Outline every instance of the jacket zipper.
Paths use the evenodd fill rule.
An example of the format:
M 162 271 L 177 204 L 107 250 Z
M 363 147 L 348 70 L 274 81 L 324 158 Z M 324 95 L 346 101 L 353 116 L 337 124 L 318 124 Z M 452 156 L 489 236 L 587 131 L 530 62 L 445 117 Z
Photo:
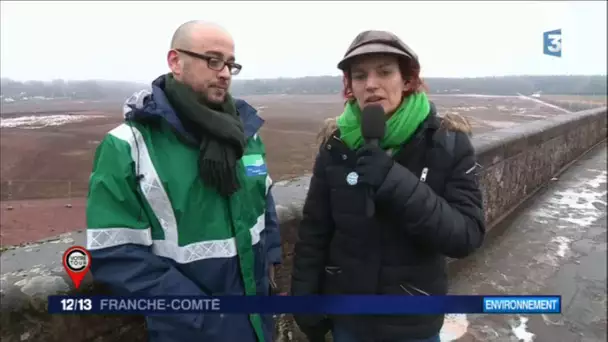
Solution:
M 424 167 L 422 170 L 421 174 L 420 179 L 421 182 L 425 182 L 428 174 L 428 167 Z

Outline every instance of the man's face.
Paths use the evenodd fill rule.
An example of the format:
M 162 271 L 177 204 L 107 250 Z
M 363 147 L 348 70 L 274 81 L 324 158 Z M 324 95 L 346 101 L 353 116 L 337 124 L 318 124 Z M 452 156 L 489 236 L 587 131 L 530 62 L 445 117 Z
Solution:
M 215 30 L 208 30 L 200 32 L 193 32 L 190 46 L 182 49 L 183 52 L 172 50 L 169 53 L 169 64 L 176 79 L 188 85 L 203 97 L 207 102 L 218 104 L 224 102 L 231 83 L 232 76 L 228 65 L 223 65 L 222 61 L 230 63 L 235 61 L 235 54 L 234 43 L 231 37 L 223 32 Z M 211 60 L 205 60 L 202 56 L 215 58 Z

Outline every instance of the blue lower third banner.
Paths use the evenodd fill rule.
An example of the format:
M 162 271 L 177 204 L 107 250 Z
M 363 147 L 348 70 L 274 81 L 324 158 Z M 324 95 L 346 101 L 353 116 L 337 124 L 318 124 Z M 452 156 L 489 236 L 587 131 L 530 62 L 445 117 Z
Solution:
M 393 296 L 377 295 L 355 296 L 346 295 L 342 296 L 222 296 L 216 297 L 194 296 L 169 296 L 147 297 L 112 296 L 48 296 L 48 311 L 52 314 L 156 314 L 161 313 L 172 314 L 200 312 L 211 313 L 249 313 L 272 314 L 290 313 L 295 314 L 346 314 L 350 315 L 367 314 L 381 315 L 414 314 L 481 313 L 504 314 L 554 314 L 561 313 L 561 296 L 404 296 Z

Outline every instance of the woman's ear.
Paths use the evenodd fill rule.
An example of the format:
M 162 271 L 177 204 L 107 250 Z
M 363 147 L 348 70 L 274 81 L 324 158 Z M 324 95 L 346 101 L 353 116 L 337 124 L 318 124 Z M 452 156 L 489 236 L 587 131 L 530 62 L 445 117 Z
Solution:
M 347 101 L 355 100 L 354 99 L 354 95 L 352 94 L 352 90 L 350 87 L 350 82 L 348 78 L 346 73 L 344 73 L 343 78 L 343 98 Z
M 411 80 L 408 80 L 404 81 L 404 93 L 408 93 L 414 90 L 413 87 L 413 83 Z

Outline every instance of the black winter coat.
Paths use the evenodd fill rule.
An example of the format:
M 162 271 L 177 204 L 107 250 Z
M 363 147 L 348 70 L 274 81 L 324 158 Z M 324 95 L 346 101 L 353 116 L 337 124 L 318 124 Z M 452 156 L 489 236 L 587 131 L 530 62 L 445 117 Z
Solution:
M 375 195 L 376 213 L 371 219 L 366 217 L 366 187 L 360 184 L 352 186 L 346 182 L 347 174 L 354 170 L 356 159 L 355 153 L 342 142 L 337 131 L 322 145 L 316 159 L 296 243 L 292 279 L 292 295 L 329 294 L 445 295 L 448 289 L 445 257 L 462 258 L 472 254 L 482 243 L 485 232 L 482 198 L 477 175 L 478 168 L 473 147 L 467 133 L 446 130 L 441 125 L 441 120 L 432 108 L 430 115 L 414 135 L 393 158 L 396 162 Z M 331 321 L 347 325 L 356 334 L 371 341 L 398 338 L 426 338 L 438 333 L 443 325 L 444 315 L 376 316 L 332 316 Z M 295 317 L 302 330 L 308 329 L 319 321 L 320 317 Z

